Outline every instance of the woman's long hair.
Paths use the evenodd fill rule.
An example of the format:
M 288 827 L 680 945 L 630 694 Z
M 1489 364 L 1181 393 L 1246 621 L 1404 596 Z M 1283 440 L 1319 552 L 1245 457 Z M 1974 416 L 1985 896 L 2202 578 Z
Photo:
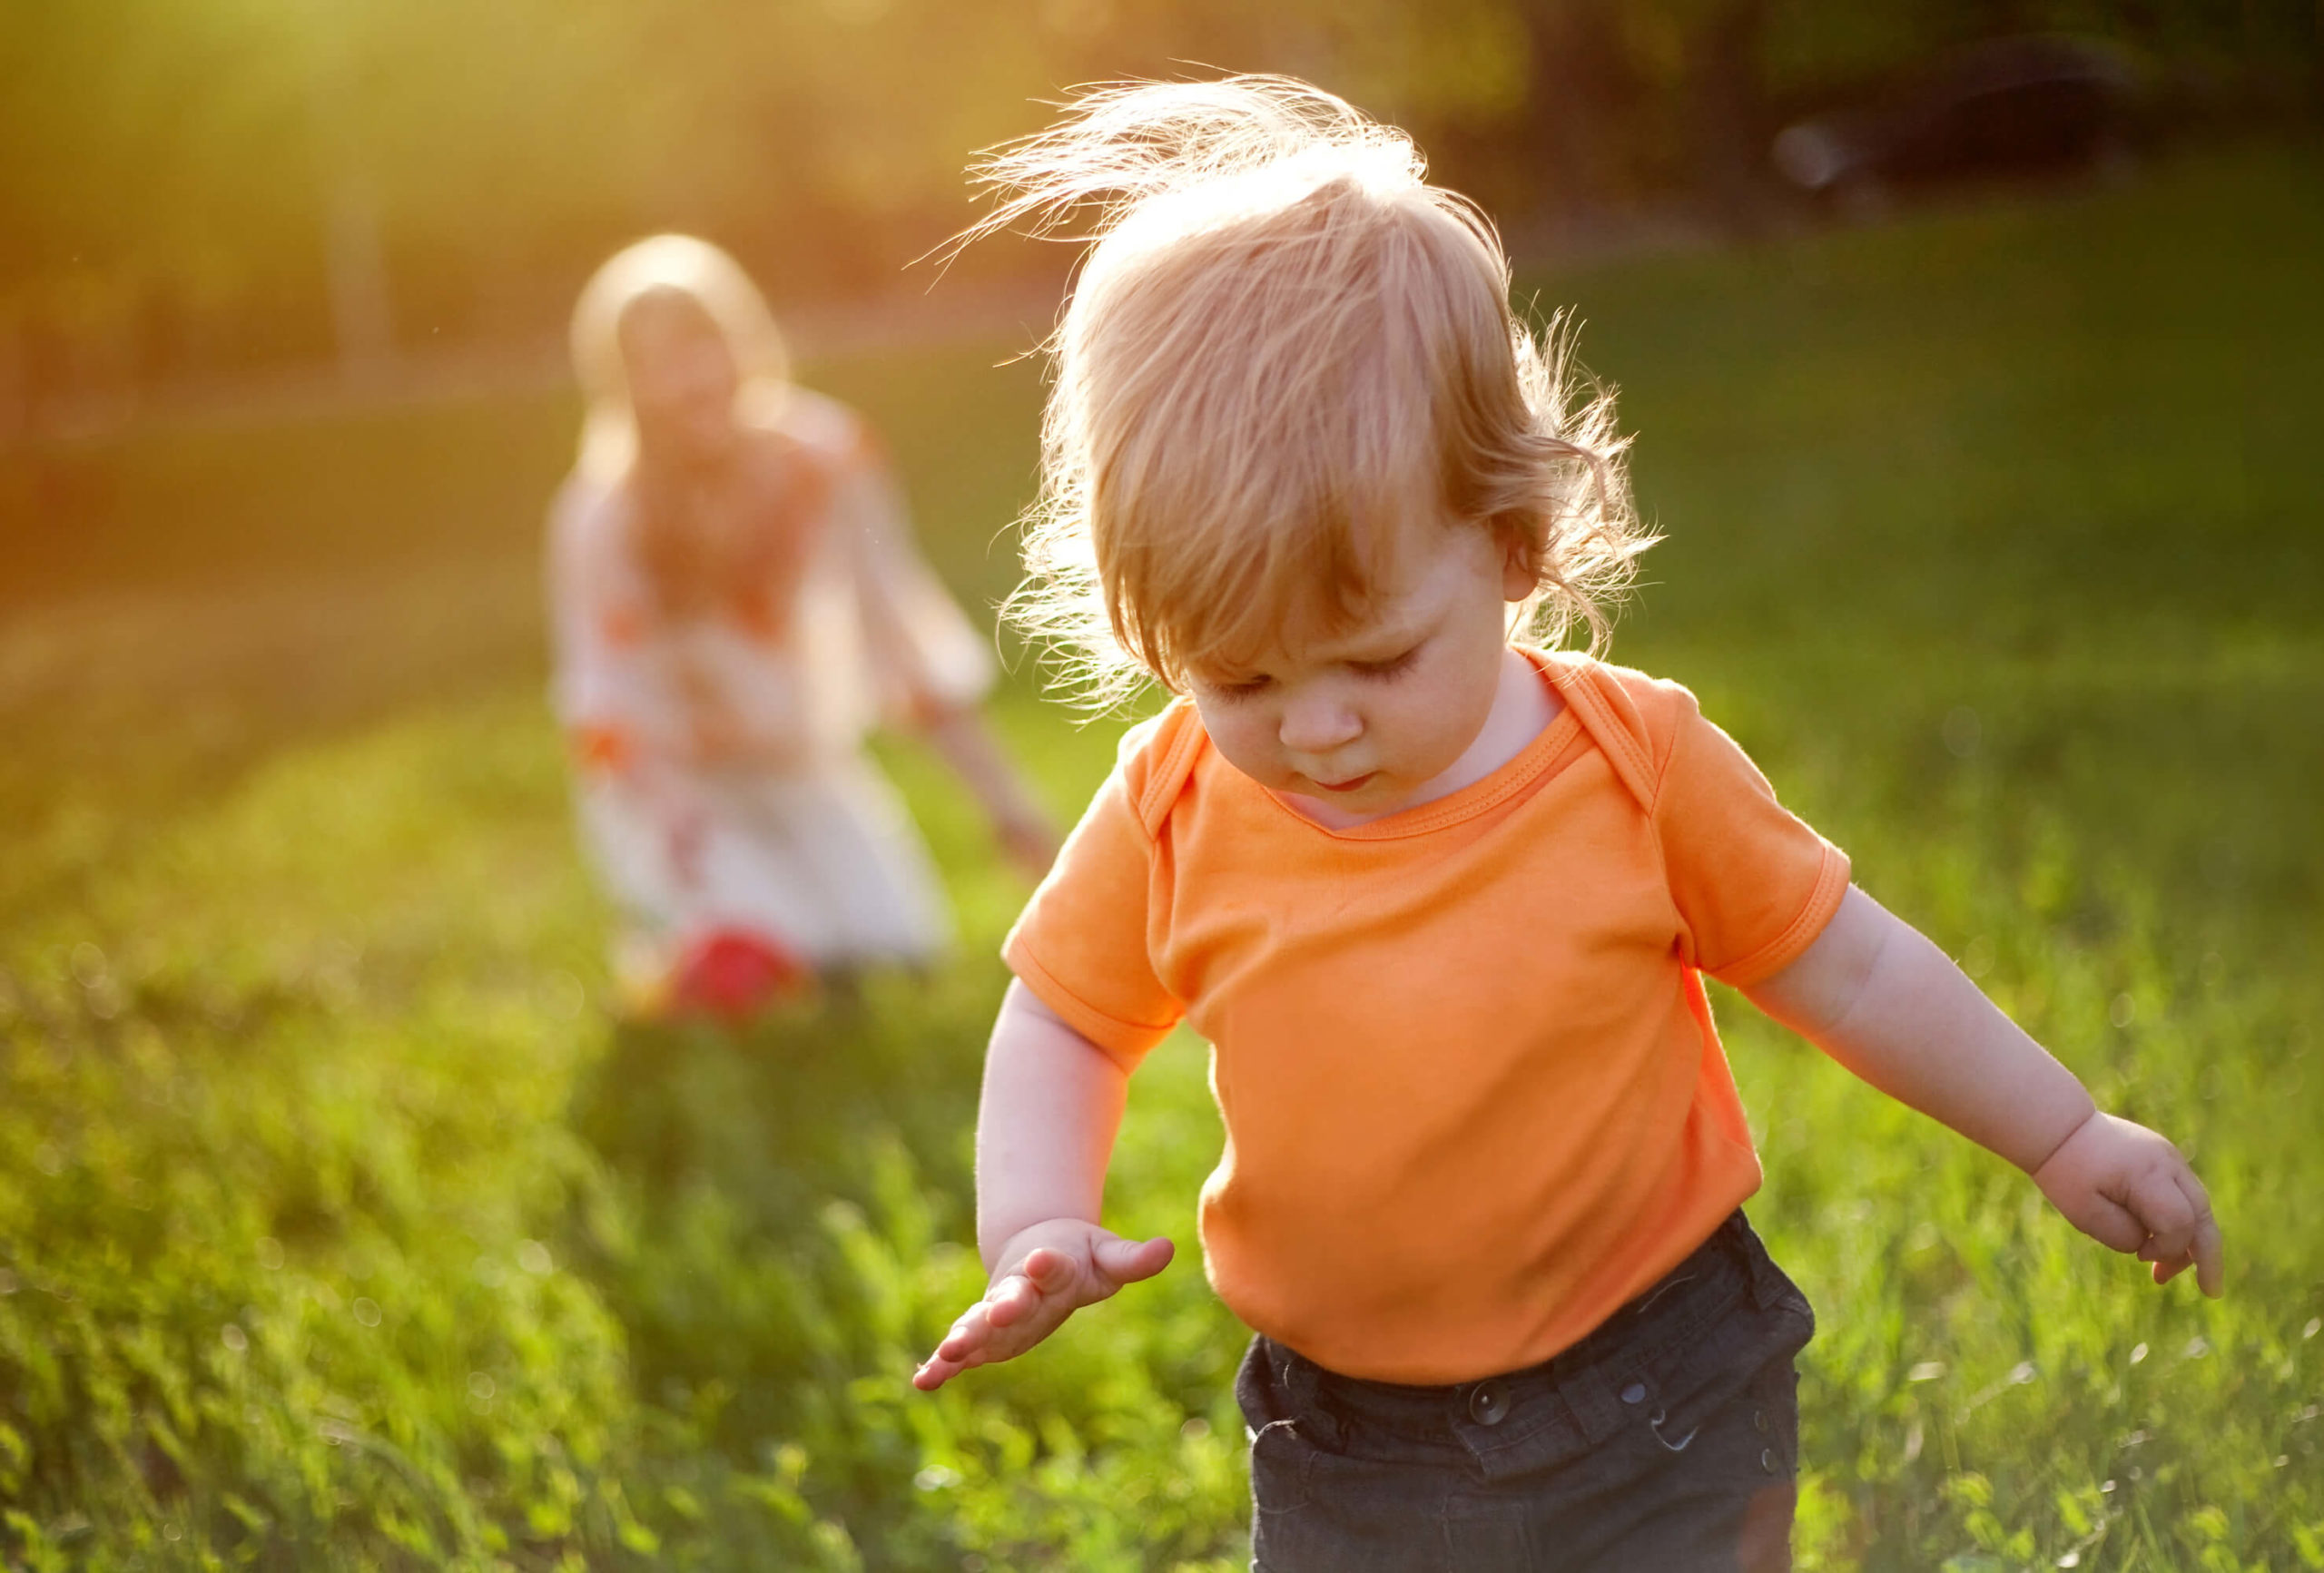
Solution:
M 586 405 L 576 466 L 582 477 L 606 486 L 627 485 L 636 506 L 634 548 L 665 612 L 685 616 L 723 605 L 773 633 L 785 622 L 784 607 L 806 557 L 809 534 L 828 488 L 828 478 L 798 445 L 785 444 L 782 477 L 769 476 L 769 506 L 735 522 L 707 516 L 690 477 L 670 472 L 642 449 L 621 340 L 625 320 L 643 302 L 673 298 L 722 339 L 737 372 L 734 421 L 747 430 L 773 432 L 791 389 L 788 349 L 762 295 L 731 255 L 693 236 L 665 234 L 632 244 L 603 265 L 581 292 L 571 325 L 571 352 Z
M 637 435 L 620 339 L 621 322 L 631 306 L 645 295 L 673 290 L 693 299 L 720 332 L 739 373 L 736 418 L 743 425 L 770 425 L 791 389 L 788 348 L 763 297 L 736 261 L 716 246 L 690 236 L 665 233 L 635 242 L 603 264 L 581 291 L 572 320 L 569 340 L 574 369 L 586 403 L 577 465 L 584 477 L 611 482 L 625 474 L 637 451 Z

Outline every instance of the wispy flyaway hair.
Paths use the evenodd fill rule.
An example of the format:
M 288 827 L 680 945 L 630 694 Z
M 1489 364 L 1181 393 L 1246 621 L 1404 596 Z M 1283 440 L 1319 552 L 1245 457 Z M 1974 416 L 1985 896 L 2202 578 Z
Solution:
M 1597 644 L 1647 536 L 1631 513 L 1609 393 L 1571 395 L 1561 333 L 1539 342 L 1509 308 L 1509 265 L 1492 223 L 1471 202 L 1426 182 L 1424 162 L 1409 137 L 1305 83 L 1272 76 L 1104 86 L 1077 96 L 1054 128 L 998 149 L 974 168 L 994 206 L 964 240 L 1009 227 L 1091 242 L 1051 349 L 1055 374 L 1044 423 L 1041 493 L 1025 522 L 1028 579 L 1009 605 L 1017 622 L 1059 657 L 1083 698 L 1102 707 L 1153 679 L 1179 689 L 1190 666 L 1249 658 L 1299 614 L 1339 623 L 1360 615 L 1406 525 L 1488 528 L 1531 564 L 1538 590 L 1518 619 L 1551 643 L 1580 623 Z
M 623 320 L 638 301 L 649 296 L 675 293 L 691 299 L 723 337 L 740 377 L 737 416 L 753 425 L 772 418 L 791 387 L 788 348 L 763 297 L 734 257 L 710 242 L 690 236 L 663 233 L 631 244 L 600 266 L 577 300 L 570 329 L 570 351 L 586 407 L 578 464 L 583 473 L 604 480 L 625 473 L 636 449 L 636 435 L 620 339 Z

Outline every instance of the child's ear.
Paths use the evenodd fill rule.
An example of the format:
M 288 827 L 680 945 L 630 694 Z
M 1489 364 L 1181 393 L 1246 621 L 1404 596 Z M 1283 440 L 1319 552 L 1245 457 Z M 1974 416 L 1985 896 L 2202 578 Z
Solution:
M 1521 531 L 1501 526 L 1493 531 L 1502 548 L 1504 599 L 1512 603 L 1521 602 L 1532 596 L 1540 588 L 1537 551 Z

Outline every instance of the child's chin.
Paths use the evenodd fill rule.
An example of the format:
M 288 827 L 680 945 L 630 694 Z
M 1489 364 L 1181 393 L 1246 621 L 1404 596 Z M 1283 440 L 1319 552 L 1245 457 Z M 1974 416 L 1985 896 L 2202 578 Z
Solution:
M 1410 795 L 1403 785 L 1381 781 L 1371 781 L 1351 790 L 1334 791 L 1303 781 L 1285 790 L 1283 795 L 1291 796 L 1320 811 L 1324 817 L 1356 816 L 1367 820 L 1383 818 L 1400 811 Z

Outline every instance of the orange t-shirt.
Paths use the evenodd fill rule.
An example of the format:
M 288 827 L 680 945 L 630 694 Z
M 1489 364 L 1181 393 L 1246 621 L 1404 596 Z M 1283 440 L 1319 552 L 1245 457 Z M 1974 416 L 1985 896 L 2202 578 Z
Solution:
M 1849 881 L 1846 856 L 1781 807 L 1764 778 L 1681 687 L 1578 656 L 1530 652 L 1565 707 L 1512 762 L 1452 795 L 1345 831 L 1313 823 L 1224 761 L 1183 701 L 1126 737 L 1120 760 L 1006 942 L 1008 963 L 1041 1000 L 1128 1068 L 1184 1018 L 1213 1045 L 1212 1082 L 1227 1133 L 1225 1154 L 1202 1192 L 1201 1233 L 1211 1283 L 1244 1322 L 1339 1372 L 1403 1384 L 1458 1382 L 1535 1363 L 1571 1345 L 1677 1264 L 1759 1185 L 1760 1169 L 1699 974 L 1745 987 L 1777 972 L 1807 948 L 1837 909 Z

